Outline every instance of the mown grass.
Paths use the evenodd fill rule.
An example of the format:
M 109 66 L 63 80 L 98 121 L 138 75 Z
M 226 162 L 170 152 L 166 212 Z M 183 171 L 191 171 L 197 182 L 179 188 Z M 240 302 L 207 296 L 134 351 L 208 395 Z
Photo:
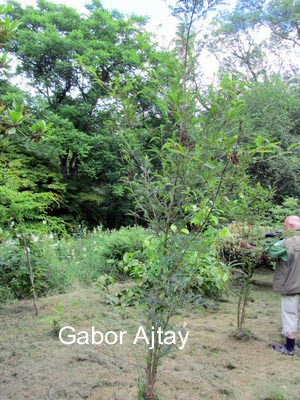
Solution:
M 106 302 L 106 293 L 95 288 L 79 288 L 71 292 L 39 299 L 40 316 L 34 316 L 31 300 L 23 300 L 0 308 L 0 325 L 2 334 L 0 338 L 0 392 L 5 399 L 22 400 L 28 398 L 35 400 L 47 399 L 58 400 L 64 399 L 115 400 L 136 400 L 139 371 L 145 366 L 146 347 L 132 344 L 132 340 L 139 326 L 144 324 L 140 310 L 135 307 L 112 306 Z M 263 271 L 255 276 L 247 326 L 258 339 L 245 342 L 233 338 L 232 333 L 236 326 L 236 312 L 238 293 L 236 286 L 229 286 L 227 302 L 220 302 L 213 313 L 202 307 L 193 305 L 185 307 L 171 320 L 176 329 L 185 326 L 190 332 L 189 340 L 183 350 L 174 349 L 163 359 L 159 369 L 157 389 L 161 399 L 220 400 L 299 400 L 298 372 L 300 357 L 286 357 L 270 349 L 270 343 L 279 343 L 283 341 L 279 334 L 281 326 L 280 315 L 280 296 L 271 290 L 272 271 Z M 74 326 L 77 332 L 81 330 L 90 330 L 92 325 L 102 331 L 125 329 L 129 332 L 123 345 L 107 346 L 77 345 L 67 346 L 60 343 L 53 322 L 55 318 L 60 324 Z M 122 283 L 111 289 L 116 292 L 128 284 Z

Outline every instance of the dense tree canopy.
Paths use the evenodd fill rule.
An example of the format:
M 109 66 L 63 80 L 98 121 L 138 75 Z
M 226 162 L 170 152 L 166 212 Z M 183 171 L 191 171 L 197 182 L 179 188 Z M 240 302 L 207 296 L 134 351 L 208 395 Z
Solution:
M 1 190 L 2 224 L 10 223 L 11 219 L 4 217 L 12 209 L 17 195 L 19 203 L 28 201 L 29 192 L 41 206 L 32 205 L 31 212 L 45 216 L 58 217 L 67 222 L 68 229 L 82 222 L 91 227 L 102 224 L 111 228 L 138 222 L 130 215 L 135 207 L 124 181 L 123 132 L 126 125 L 126 136 L 134 151 L 146 152 L 159 170 L 162 162 L 153 149 L 160 149 L 169 139 L 178 140 L 181 145 L 187 148 L 198 144 L 203 146 L 202 157 L 238 161 L 240 145 L 261 140 L 264 144 L 275 142 L 272 157 L 254 157 L 247 167 L 254 185 L 261 181 L 266 190 L 275 190 L 275 201 L 280 203 L 288 196 L 299 197 L 299 152 L 298 147 L 299 91 L 295 65 L 286 65 L 274 75 L 274 64 L 268 57 L 275 45 L 283 51 L 291 44 L 297 47 L 299 42 L 297 23 L 298 2 L 249 1 L 240 0 L 234 10 L 228 10 L 212 22 L 209 35 L 194 30 L 194 22 L 202 23 L 209 13 L 218 11 L 221 1 L 178 1 L 172 11 L 179 21 L 176 42 L 173 49 L 161 51 L 145 28 L 146 18 L 136 16 L 126 17 L 119 12 L 106 10 L 98 0 L 91 1 L 84 16 L 69 7 L 39 0 L 36 7 L 24 7 L 14 1 L 9 1 L 10 9 L 2 10 L 8 15 L 2 19 L 1 47 L 15 57 L 17 82 L 24 82 L 13 84 L 1 69 Z M 205 48 L 220 59 L 219 84 L 209 86 L 197 73 L 200 50 Z M 212 156 L 213 142 L 223 135 L 223 139 L 236 143 L 226 154 L 216 147 Z M 262 41 L 254 32 L 263 27 L 269 31 Z M 5 67 L 6 53 L 2 53 L 2 65 Z M 228 197 L 234 195 L 228 184 Z M 200 185 L 200 177 L 193 185 Z
M 11 17 L 22 22 L 9 48 L 19 60 L 17 73 L 25 77 L 30 89 L 36 96 L 32 103 L 32 112 L 40 117 L 47 118 L 54 126 L 51 137 L 39 144 L 39 151 L 54 173 L 60 173 L 62 182 L 66 188 L 61 207 L 58 213 L 79 221 L 84 220 L 93 225 L 101 223 L 110 226 L 118 226 L 125 223 L 128 199 L 120 180 L 122 176 L 120 159 L 119 140 L 115 133 L 116 125 L 114 119 L 116 105 L 112 99 L 108 90 L 109 83 L 117 79 L 124 81 L 136 77 L 134 90 L 142 90 L 146 79 L 143 74 L 155 60 L 153 47 L 143 27 L 145 22 L 143 18 L 133 16 L 127 19 L 117 12 L 110 13 L 104 9 L 99 1 L 94 1 L 88 8 L 87 17 L 80 16 L 74 9 L 40 0 L 37 9 L 30 7 L 23 8 L 15 2 Z M 156 115 L 155 106 L 141 92 L 139 102 L 144 114 L 152 114 L 151 123 L 155 124 Z M 100 86 L 85 70 L 81 63 L 93 66 L 101 82 Z

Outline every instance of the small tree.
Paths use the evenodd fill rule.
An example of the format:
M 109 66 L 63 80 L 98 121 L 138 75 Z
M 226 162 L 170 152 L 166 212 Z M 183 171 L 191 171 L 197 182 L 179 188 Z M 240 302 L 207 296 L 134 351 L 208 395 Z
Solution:
M 135 78 L 116 79 L 111 82 L 111 93 L 118 105 L 118 116 L 115 134 L 122 138 L 125 181 L 135 203 L 135 215 L 137 222 L 142 220 L 153 230 L 153 239 L 146 244 L 141 302 L 144 312 L 148 335 L 154 333 L 154 346 L 147 351 L 146 364 L 139 395 L 141 399 L 152 400 L 156 398 L 155 389 L 159 364 L 166 351 L 165 346 L 158 341 L 158 328 L 165 330 L 178 309 L 189 297 L 189 293 L 194 284 L 196 261 L 194 255 L 196 249 L 206 263 L 212 263 L 211 251 L 215 229 L 224 218 L 224 208 L 238 192 L 240 186 L 247 175 L 248 160 L 273 149 L 270 144 L 258 141 L 245 143 L 243 136 L 243 83 L 225 76 L 218 90 L 211 88 L 205 102 L 205 111 L 200 104 L 194 72 L 193 41 L 195 37 L 192 25 L 195 15 L 205 8 L 204 2 L 196 1 L 178 1 L 176 13 L 184 13 L 181 24 L 188 24 L 187 29 L 180 29 L 178 34 L 187 35 L 179 40 L 179 46 L 172 52 L 163 55 L 162 63 L 155 71 L 143 72 L 149 86 L 147 94 L 160 107 L 162 124 L 156 129 L 151 128 L 138 108 L 140 93 L 134 92 Z M 94 69 L 88 68 L 98 82 L 103 85 Z M 143 141 L 145 137 L 150 139 L 146 146 Z M 207 2 L 212 6 L 218 2 Z
M 148 400 L 155 399 L 155 385 L 159 364 L 166 351 L 165 347 L 158 342 L 157 328 L 167 329 L 171 318 L 188 298 L 188 294 L 195 278 L 195 270 L 191 267 L 190 258 L 197 245 L 200 253 L 210 253 L 214 229 L 224 217 L 223 205 L 228 203 L 228 197 L 236 193 L 246 176 L 247 157 L 265 151 L 265 146 L 256 147 L 247 145 L 247 150 L 240 145 L 242 130 L 242 100 L 235 89 L 236 82 L 227 80 L 222 89 L 211 95 L 212 104 L 218 101 L 218 106 L 210 107 L 210 112 L 201 116 L 193 126 L 190 119 L 186 121 L 186 113 L 174 113 L 178 106 L 178 96 L 172 95 L 182 89 L 181 82 L 177 82 L 177 88 L 169 87 L 165 99 L 170 115 L 176 122 L 171 133 L 162 132 L 161 137 L 153 137 L 153 145 L 151 149 L 142 149 L 133 134 L 132 128 L 124 124 L 120 130 L 124 144 L 124 159 L 127 176 L 127 185 L 135 201 L 137 218 L 144 219 L 154 232 L 153 242 L 147 248 L 147 258 L 145 264 L 145 273 L 147 279 L 143 286 L 142 302 L 144 306 L 147 329 L 149 336 L 154 329 L 154 348 L 148 350 L 143 384 L 140 393 L 140 398 Z M 139 116 L 135 111 L 134 98 L 125 97 L 126 101 L 122 102 L 122 117 L 119 121 L 127 121 L 130 114 L 131 126 L 138 127 L 140 123 Z M 216 131 L 209 125 L 214 113 L 220 113 L 220 125 L 231 125 L 233 130 L 232 136 L 221 130 Z M 184 98 L 187 104 L 193 104 L 194 98 L 192 93 L 186 89 L 180 99 Z M 187 139 L 182 143 L 181 127 L 189 127 Z M 205 125 L 205 130 L 200 127 L 200 120 Z M 162 137 L 172 136 L 162 143 Z M 228 102 L 229 91 L 232 101 Z M 198 112 L 194 107 L 193 116 Z M 156 85 L 161 87 L 161 81 Z
M 245 327 L 248 306 L 251 293 L 251 282 L 254 272 L 265 264 L 267 260 L 266 255 L 264 239 L 264 227 L 268 222 L 268 214 L 271 208 L 273 191 L 264 189 L 260 184 L 251 184 L 251 180 L 246 180 L 240 186 L 236 200 L 232 201 L 230 211 L 230 218 L 234 221 L 229 229 L 229 234 L 233 236 L 232 240 L 226 238 L 220 244 L 220 254 L 224 261 L 231 263 L 234 271 L 238 274 L 239 292 L 237 308 L 237 329 L 233 335 L 239 339 L 249 339 L 251 334 Z M 240 246 L 246 243 L 246 249 Z

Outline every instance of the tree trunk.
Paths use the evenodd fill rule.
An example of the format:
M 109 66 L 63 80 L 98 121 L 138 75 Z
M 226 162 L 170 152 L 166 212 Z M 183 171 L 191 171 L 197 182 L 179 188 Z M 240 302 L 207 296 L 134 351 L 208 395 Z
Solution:
M 74 152 L 70 161 L 69 166 L 69 172 L 70 178 L 74 179 L 75 181 L 78 175 L 78 168 L 80 163 L 77 152 Z
M 68 168 L 67 166 L 69 154 L 69 149 L 68 149 L 65 154 L 60 156 L 61 166 L 61 173 L 64 179 L 67 179 L 68 177 Z
M 26 235 L 22 234 L 22 238 L 24 247 L 26 254 L 29 272 L 30 281 L 31 285 L 31 289 L 32 293 L 34 306 L 35 310 L 35 314 L 38 315 L 37 299 L 34 281 L 34 275 L 31 263 L 30 255 L 30 251 L 28 247 L 27 246 L 25 236 Z

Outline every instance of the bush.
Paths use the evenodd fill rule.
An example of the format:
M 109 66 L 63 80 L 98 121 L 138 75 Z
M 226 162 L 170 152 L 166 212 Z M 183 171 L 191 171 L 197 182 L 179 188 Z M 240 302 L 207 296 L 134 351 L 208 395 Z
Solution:
M 120 276 L 119 262 L 123 257 L 126 252 L 134 252 L 142 250 L 144 240 L 149 236 L 148 230 L 138 227 L 122 228 L 119 230 L 102 230 L 100 226 L 92 232 L 88 233 L 76 239 L 70 239 L 58 242 L 57 249 L 57 255 L 64 260 L 68 281 L 72 282 L 76 281 L 88 285 L 96 281 L 98 277 L 107 274 L 116 277 Z
M 150 233 L 146 230 L 138 227 L 130 228 L 122 228 L 118 231 L 103 231 L 100 227 L 89 233 L 85 232 L 81 237 L 73 238 L 57 238 L 52 235 L 36 236 L 31 235 L 27 244 L 30 249 L 30 254 L 35 280 L 36 291 L 38 295 L 63 292 L 75 282 L 89 285 L 95 282 L 99 276 L 105 274 L 119 276 L 120 272 L 119 263 L 126 252 L 142 253 L 143 243 Z M 0 246 L 0 302 L 4 302 L 14 298 L 19 299 L 31 296 L 31 291 L 26 254 L 23 247 L 18 240 L 5 240 Z
M 124 255 L 127 253 L 134 253 L 136 258 L 141 258 L 141 253 L 143 249 L 143 244 L 147 237 L 149 237 L 149 233 L 143 228 L 137 227 L 132 228 L 122 228 L 117 231 L 111 231 L 104 239 L 104 246 L 102 254 L 105 263 L 104 268 L 106 273 L 112 273 L 125 272 L 118 268 L 119 262 L 123 260 Z
M 17 299 L 26 298 L 31 295 L 31 288 L 28 269 L 28 264 L 24 248 L 16 241 L 10 241 L 2 244 L 0 248 L 0 301 L 3 302 L 16 298 Z M 31 253 L 31 262 L 34 274 L 36 292 L 39 296 L 51 292 L 62 292 L 66 285 L 65 277 L 58 264 L 53 264 L 52 260 L 48 256 L 42 249 L 38 249 L 34 246 L 30 246 Z
M 198 302 L 204 297 L 216 297 L 227 288 L 227 283 L 229 278 L 228 269 L 217 257 L 217 250 L 212 243 L 212 237 L 208 237 L 203 240 L 195 240 L 192 246 L 187 247 L 182 263 L 185 267 L 176 271 L 172 276 L 174 291 L 178 287 L 179 292 L 183 286 L 186 288 L 186 300 L 192 302 Z M 149 286 L 149 278 L 152 274 L 156 275 L 161 268 L 158 257 L 159 251 L 157 247 L 160 241 L 154 240 L 147 240 L 144 244 L 143 252 L 138 251 L 134 253 L 125 253 L 123 260 L 119 263 L 119 267 L 123 272 L 128 274 L 143 286 Z M 184 233 L 181 239 L 186 240 Z M 169 260 L 168 262 L 174 262 L 174 260 Z M 149 290 L 152 290 L 150 285 Z
M 216 297 L 223 291 L 227 288 L 227 283 L 229 279 L 229 275 L 228 270 L 225 265 L 218 261 L 215 254 L 208 254 L 200 255 L 196 253 L 197 261 L 192 276 L 190 288 L 194 294 L 199 294 L 205 297 Z
M 275 205 L 269 210 L 272 223 L 272 224 L 276 225 L 279 229 L 282 229 L 284 220 L 290 215 L 300 215 L 300 209 L 299 200 L 298 198 L 288 197 L 283 201 L 282 205 Z
M 0 304 L 2 303 L 6 303 L 12 301 L 14 297 L 14 295 L 12 291 L 9 286 L 5 285 L 6 286 L 0 286 Z

